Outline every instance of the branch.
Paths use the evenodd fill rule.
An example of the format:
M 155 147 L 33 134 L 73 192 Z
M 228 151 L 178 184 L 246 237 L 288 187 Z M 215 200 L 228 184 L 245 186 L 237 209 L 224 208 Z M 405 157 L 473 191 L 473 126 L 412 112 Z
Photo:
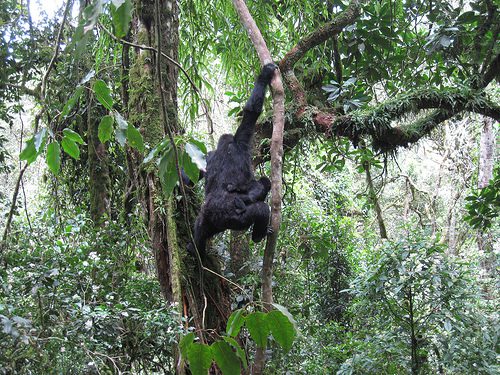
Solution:
M 60 45 L 62 37 L 62 33 L 64 26 L 66 22 L 70 7 L 71 1 L 67 0 L 65 7 L 62 21 L 59 28 L 55 46 L 55 50 L 46 72 L 45 73 L 42 79 L 40 93 L 40 97 L 43 102 L 45 99 L 46 89 L 48 77 L 52 69 L 55 65 L 56 60 L 59 54 L 60 49 Z
M 358 110 L 347 115 L 339 116 L 332 112 L 324 111 L 309 105 L 298 114 L 296 109 L 285 117 L 290 120 L 286 127 L 287 131 L 284 140 L 284 145 L 288 148 L 294 147 L 303 136 L 312 120 L 317 132 L 324 133 L 327 137 L 336 136 L 343 136 L 349 138 L 356 146 L 362 136 L 367 136 L 371 138 L 375 149 L 387 152 L 418 142 L 421 138 L 427 135 L 441 123 L 464 111 L 481 114 L 500 121 L 500 106 L 486 99 L 484 94 L 473 90 L 467 91 L 449 90 L 437 91 L 427 89 L 415 91 L 384 103 L 370 110 Z M 393 127 L 391 123 L 408 115 L 415 115 L 424 110 L 431 110 L 436 109 L 428 114 L 412 123 L 403 126 Z M 261 125 L 259 136 L 265 138 L 270 136 L 270 128 L 269 119 Z
M 301 84 L 297 79 L 293 71 L 294 65 L 311 49 L 324 42 L 328 39 L 337 35 L 348 25 L 352 24 L 361 13 L 361 5 L 364 0 L 353 0 L 345 10 L 334 18 L 333 20 L 302 39 L 286 54 L 279 64 L 281 70 L 287 84 L 290 88 L 293 94 L 295 100 L 299 108 L 300 116 L 307 104 L 305 94 Z
M 283 84 L 279 74 L 275 74 L 271 84 L 273 99 L 273 128 L 271 141 L 271 226 L 273 233 L 268 236 L 264 253 L 262 276 L 262 300 L 264 309 L 270 311 L 273 300 L 272 287 L 273 262 L 281 220 L 282 181 L 283 147 L 283 136 L 285 119 L 284 100 L 285 100 Z M 258 54 L 262 65 L 272 62 L 271 56 L 264 40 L 244 1 L 245 0 L 233 0 L 233 4 Z M 263 349 L 258 348 L 256 353 L 255 362 L 253 370 L 253 374 L 262 374 L 265 364 L 265 354 Z

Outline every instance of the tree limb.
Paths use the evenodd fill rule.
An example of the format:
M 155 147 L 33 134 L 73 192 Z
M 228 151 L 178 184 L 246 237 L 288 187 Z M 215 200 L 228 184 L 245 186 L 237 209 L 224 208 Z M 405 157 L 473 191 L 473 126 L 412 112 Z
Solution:
M 281 222 L 282 180 L 283 136 L 285 119 L 284 100 L 285 100 L 282 80 L 280 74 L 275 74 L 271 83 L 271 87 L 273 96 L 273 128 L 271 140 L 271 225 L 273 233 L 268 236 L 264 253 L 262 276 L 262 301 L 265 310 L 270 310 L 273 301 L 272 288 L 273 261 L 277 242 L 278 233 Z M 234 6 L 257 52 L 262 65 L 272 62 L 271 56 L 264 40 L 244 1 L 245 0 L 233 0 Z M 258 348 L 256 354 L 255 362 L 253 370 L 253 374 L 262 374 L 265 364 L 265 354 L 263 349 Z

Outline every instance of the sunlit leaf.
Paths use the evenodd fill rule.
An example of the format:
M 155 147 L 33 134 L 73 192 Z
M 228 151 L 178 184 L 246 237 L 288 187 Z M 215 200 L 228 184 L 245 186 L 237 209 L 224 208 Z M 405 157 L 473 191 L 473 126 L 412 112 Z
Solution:
M 183 336 L 179 343 L 179 347 L 182 355 L 184 358 L 187 358 L 187 351 L 188 347 L 192 344 L 195 338 L 195 337 L 194 333 L 191 332 L 184 336 Z
M 35 139 L 31 138 L 26 143 L 25 147 L 19 156 L 20 160 L 24 160 L 28 162 L 28 164 L 30 164 L 35 161 L 38 155 L 34 144 L 34 140 Z
M 199 178 L 199 170 L 196 164 L 192 161 L 190 156 L 185 152 L 184 151 L 181 155 L 180 159 L 181 163 L 181 166 L 186 174 L 192 182 L 196 184 L 198 182 Z
M 178 174 L 176 168 L 175 161 L 172 149 L 170 149 L 161 157 L 159 167 L 159 175 L 163 190 L 165 195 L 168 196 L 171 194 L 178 180 Z
M 34 145 L 37 153 L 41 151 L 40 150 L 44 147 L 42 147 L 45 143 L 47 132 L 47 128 L 43 128 L 37 132 L 34 136 Z

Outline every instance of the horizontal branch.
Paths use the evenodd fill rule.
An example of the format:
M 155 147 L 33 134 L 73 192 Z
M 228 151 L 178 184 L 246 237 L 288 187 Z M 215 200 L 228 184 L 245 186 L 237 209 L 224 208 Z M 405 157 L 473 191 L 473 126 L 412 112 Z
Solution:
M 336 136 L 348 137 L 355 146 L 362 137 L 369 137 L 375 149 L 387 152 L 416 143 L 443 122 L 462 112 L 478 113 L 500 121 L 500 106 L 490 101 L 481 94 L 473 91 L 455 91 L 451 90 L 437 91 L 426 89 L 401 96 L 371 109 L 355 111 L 347 115 L 339 116 L 332 112 L 325 111 L 309 105 L 298 116 L 296 107 L 286 115 L 287 122 L 284 143 L 285 150 L 294 147 L 305 134 L 306 129 L 313 123 L 317 132 L 324 133 L 327 137 Z M 428 110 L 432 110 L 417 120 L 409 124 L 401 126 L 392 126 L 393 122 Z M 259 130 L 258 138 L 269 138 L 271 129 L 270 120 L 263 122 Z

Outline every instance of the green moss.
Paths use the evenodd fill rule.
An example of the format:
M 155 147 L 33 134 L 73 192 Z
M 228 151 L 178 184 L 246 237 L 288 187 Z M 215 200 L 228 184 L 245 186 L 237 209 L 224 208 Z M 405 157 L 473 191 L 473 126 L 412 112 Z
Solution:
M 149 53 L 143 52 L 138 57 L 130 69 L 130 79 L 129 120 L 132 124 L 140 129 L 145 142 L 150 145 L 155 145 L 163 139 L 164 135 L 164 131 L 162 123 L 160 110 L 161 106 L 155 85 L 150 73 L 152 62 Z

